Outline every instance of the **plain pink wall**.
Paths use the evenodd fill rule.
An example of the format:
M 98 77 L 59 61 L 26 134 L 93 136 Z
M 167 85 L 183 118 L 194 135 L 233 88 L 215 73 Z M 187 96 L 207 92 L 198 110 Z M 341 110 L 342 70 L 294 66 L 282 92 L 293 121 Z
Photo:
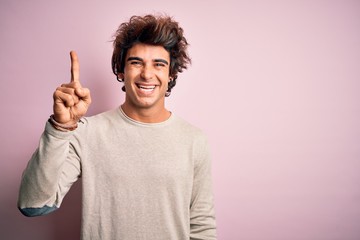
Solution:
M 75 49 L 79 54 L 82 84 L 92 89 L 93 101 L 89 115 L 119 106 L 124 96 L 110 69 L 112 35 L 119 24 L 135 14 L 167 12 L 180 22 L 191 45 L 189 50 L 194 64 L 181 75 L 171 97 L 167 101 L 170 109 L 207 132 L 212 146 L 214 185 L 219 239 L 234 240 L 360 240 L 360 8 L 360 2 L 355 0 L 339 1 L 238 1 L 200 1 L 139 0 L 135 1 L 28 1 L 0 0 L 0 17 L 1 131 L 0 184 L 0 239 L 75 239 L 79 237 L 80 217 L 80 183 L 76 184 L 65 200 L 61 209 L 52 215 L 36 218 L 24 218 L 16 208 L 17 193 L 21 174 L 37 144 L 45 123 L 52 110 L 52 93 L 57 86 L 69 80 L 69 51 Z

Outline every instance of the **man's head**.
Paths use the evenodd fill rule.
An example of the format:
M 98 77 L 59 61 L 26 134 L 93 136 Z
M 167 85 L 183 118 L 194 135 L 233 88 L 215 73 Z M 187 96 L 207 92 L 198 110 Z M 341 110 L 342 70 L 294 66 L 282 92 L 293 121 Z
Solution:
M 157 46 L 161 46 L 169 53 L 170 57 L 169 76 L 171 80 L 168 85 L 167 96 L 170 95 L 171 89 L 175 86 L 178 73 L 183 71 L 191 61 L 188 55 L 187 50 L 188 43 L 186 39 L 183 35 L 183 30 L 179 27 L 178 23 L 168 16 L 161 16 L 148 15 L 144 16 L 134 16 L 130 18 L 129 22 L 122 23 L 118 29 L 115 35 L 113 56 L 112 57 L 112 69 L 114 74 L 118 77 L 124 70 L 126 62 L 126 58 L 128 50 L 138 43 L 140 43 Z

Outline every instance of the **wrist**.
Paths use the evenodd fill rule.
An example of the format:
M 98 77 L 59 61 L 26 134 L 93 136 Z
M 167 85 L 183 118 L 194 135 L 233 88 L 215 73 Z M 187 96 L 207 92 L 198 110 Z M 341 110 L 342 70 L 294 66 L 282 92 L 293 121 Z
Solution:
M 54 128 L 60 131 L 67 132 L 67 131 L 71 131 L 75 130 L 78 126 L 77 122 L 75 123 L 68 123 L 64 124 L 60 123 L 55 120 L 54 115 L 51 115 L 48 121 L 49 121 Z

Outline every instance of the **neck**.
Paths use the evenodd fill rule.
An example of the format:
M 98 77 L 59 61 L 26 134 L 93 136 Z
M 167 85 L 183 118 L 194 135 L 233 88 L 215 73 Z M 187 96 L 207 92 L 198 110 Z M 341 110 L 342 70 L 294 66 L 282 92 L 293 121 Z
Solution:
M 171 112 L 169 111 L 164 107 L 160 109 L 146 108 L 133 108 L 124 103 L 121 107 L 125 114 L 132 119 L 140 122 L 147 123 L 157 123 L 165 121 L 171 116 Z

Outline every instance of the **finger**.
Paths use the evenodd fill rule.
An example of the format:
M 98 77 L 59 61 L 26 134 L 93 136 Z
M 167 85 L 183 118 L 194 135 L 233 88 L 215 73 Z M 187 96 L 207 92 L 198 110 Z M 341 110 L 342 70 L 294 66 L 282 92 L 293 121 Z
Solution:
M 71 61 L 71 82 L 79 82 L 79 63 L 77 55 L 75 51 L 71 51 L 70 53 Z
M 71 107 L 75 105 L 74 97 L 70 94 L 63 92 L 59 90 L 56 90 L 53 97 L 56 104 L 62 104 L 66 107 Z
M 75 90 L 74 88 L 70 88 L 61 86 L 62 87 L 59 87 L 55 90 L 60 91 L 71 95 L 75 95 Z
M 91 103 L 91 99 L 90 90 L 87 88 L 79 88 L 75 89 L 75 91 L 76 95 L 80 97 L 83 102 L 84 100 L 85 104 L 90 105 Z
M 75 104 L 77 104 L 79 102 L 79 98 L 82 98 L 76 94 L 76 89 L 72 88 L 58 87 L 56 90 L 69 95 L 72 96 L 74 103 Z
M 80 83 L 81 82 L 69 82 L 71 83 L 66 83 L 61 85 L 61 87 L 71 88 L 76 89 L 76 88 L 80 88 L 82 87 Z

